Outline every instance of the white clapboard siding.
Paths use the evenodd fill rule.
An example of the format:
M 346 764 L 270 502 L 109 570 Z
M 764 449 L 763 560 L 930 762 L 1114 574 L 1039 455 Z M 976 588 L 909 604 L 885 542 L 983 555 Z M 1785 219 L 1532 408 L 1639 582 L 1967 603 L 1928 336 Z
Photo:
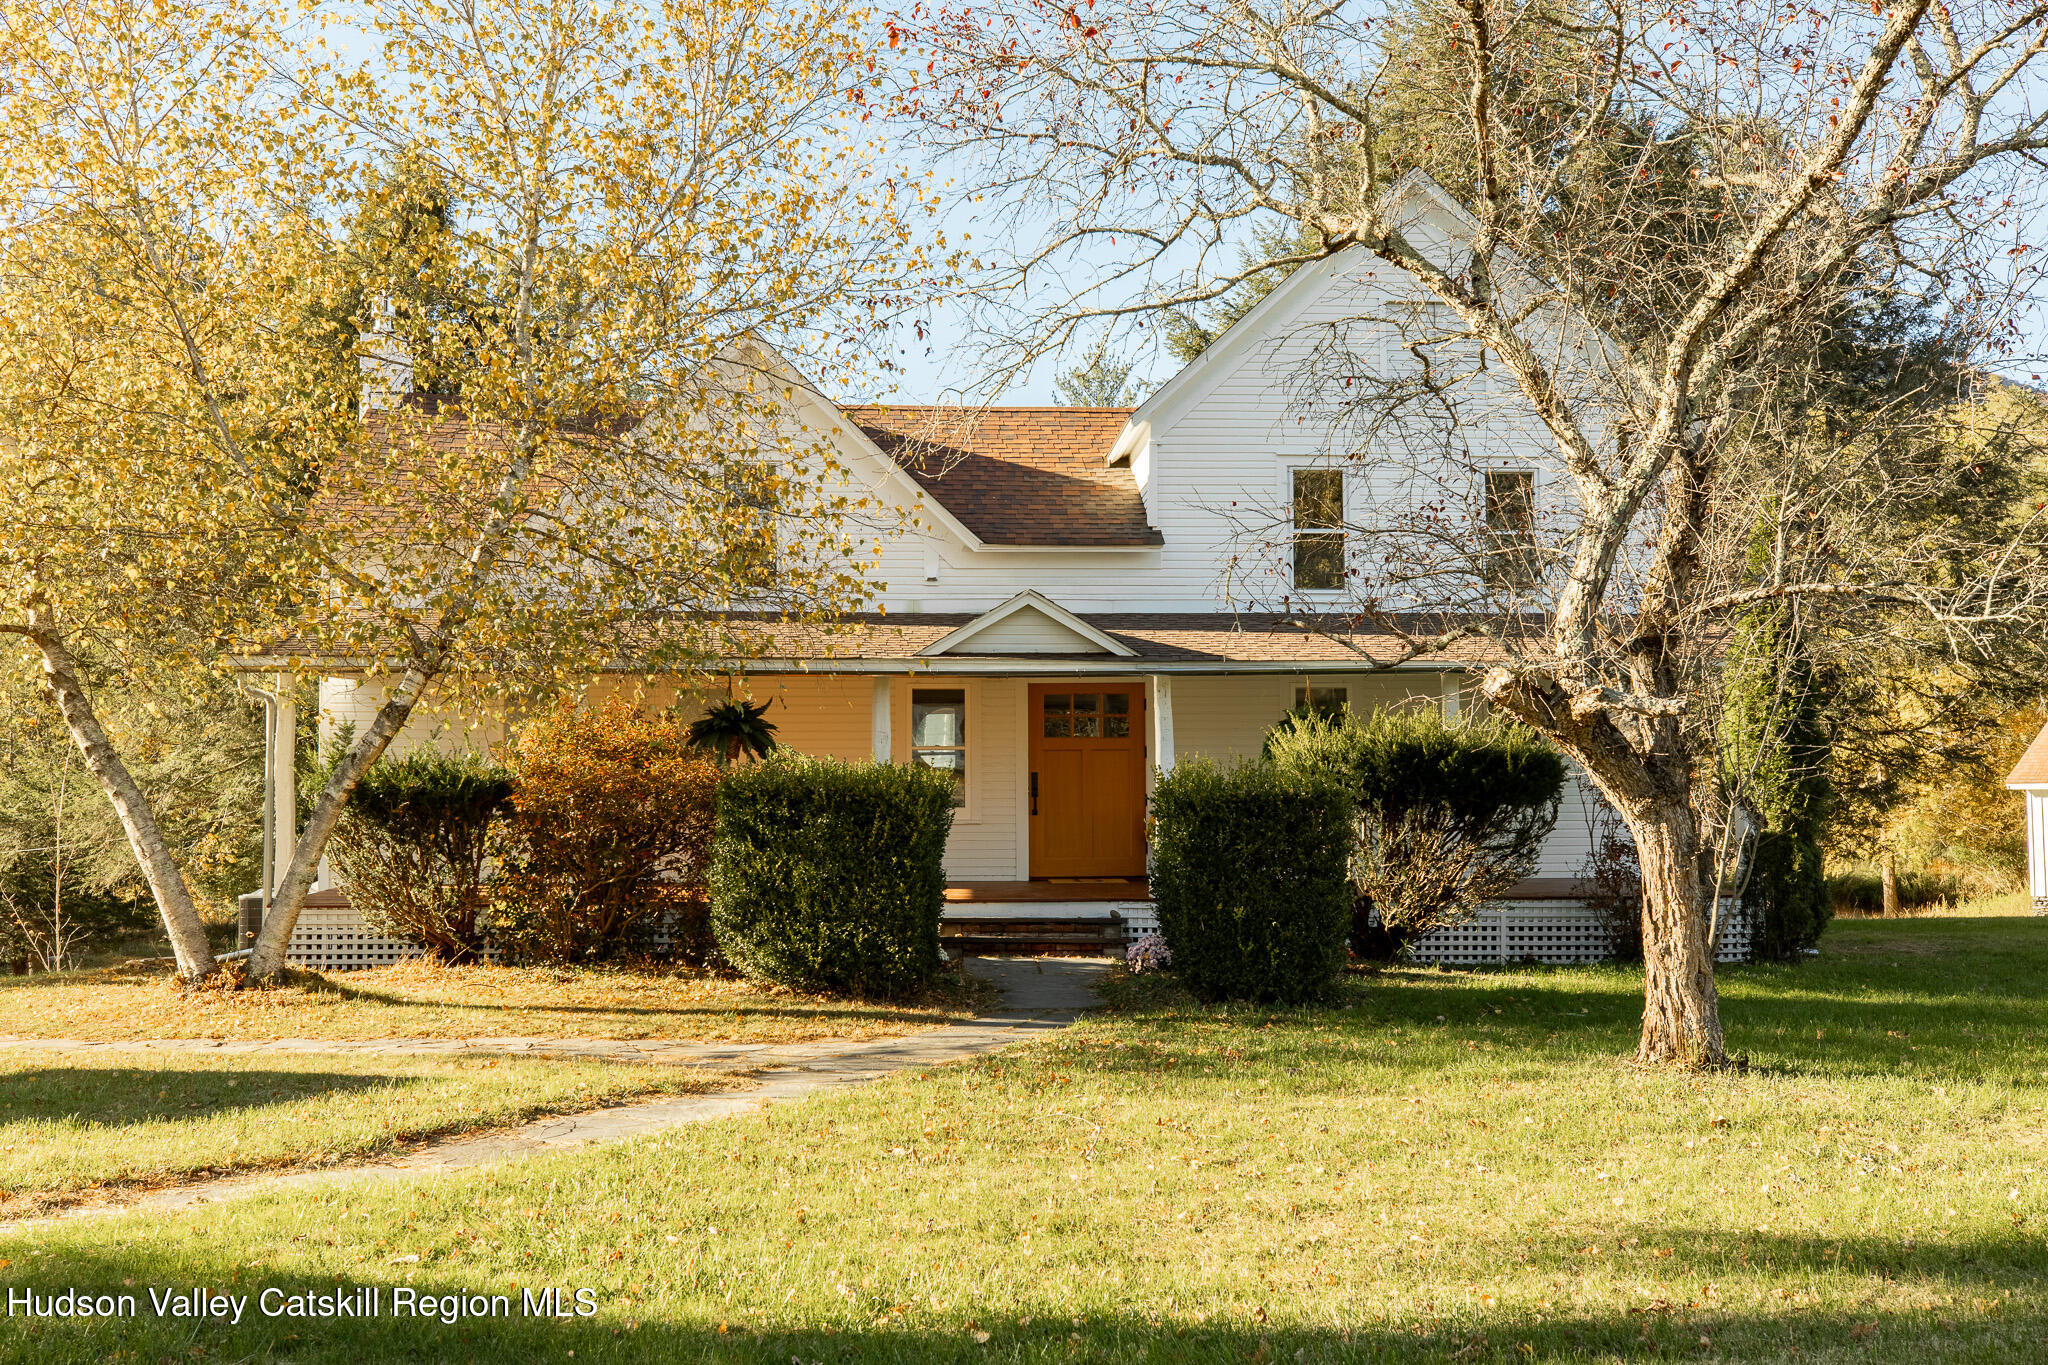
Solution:
M 2034 910 L 2048 914 L 2048 787 L 2025 790 L 2026 820 L 2030 891 Z

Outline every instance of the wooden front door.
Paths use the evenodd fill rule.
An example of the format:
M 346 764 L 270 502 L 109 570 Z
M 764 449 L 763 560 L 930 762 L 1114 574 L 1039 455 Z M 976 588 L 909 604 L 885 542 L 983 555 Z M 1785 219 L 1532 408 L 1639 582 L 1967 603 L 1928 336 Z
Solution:
M 1144 830 L 1146 761 L 1143 684 L 1031 684 L 1029 713 L 1030 873 L 1032 877 L 1138 877 L 1147 872 Z

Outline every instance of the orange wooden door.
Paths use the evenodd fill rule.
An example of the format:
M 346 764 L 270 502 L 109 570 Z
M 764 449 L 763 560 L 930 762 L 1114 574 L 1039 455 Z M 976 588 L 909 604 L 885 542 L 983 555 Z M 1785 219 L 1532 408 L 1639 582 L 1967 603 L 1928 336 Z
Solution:
M 1033 684 L 1030 686 L 1030 876 L 1035 877 L 1138 877 L 1146 872 L 1144 829 L 1146 763 L 1143 684 Z

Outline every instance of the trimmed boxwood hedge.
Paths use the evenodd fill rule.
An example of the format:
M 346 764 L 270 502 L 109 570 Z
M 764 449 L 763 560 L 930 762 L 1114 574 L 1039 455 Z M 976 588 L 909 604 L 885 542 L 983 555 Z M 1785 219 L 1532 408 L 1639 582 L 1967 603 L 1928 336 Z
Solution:
M 1353 898 L 1347 877 L 1354 836 L 1353 798 L 1345 783 L 1330 773 L 1283 769 L 1262 760 L 1226 770 L 1197 758 L 1160 777 L 1154 796 L 1155 835 L 1151 887 L 1176 977 L 1199 999 L 1299 1003 L 1324 995 L 1345 964 Z
M 940 961 L 939 930 L 944 888 L 943 855 L 953 816 L 954 787 L 949 775 L 915 765 L 853 763 L 780 751 L 763 762 L 730 770 L 721 785 L 710 876 L 713 933 L 725 957 L 747 975 L 803 989 L 888 997 L 912 993 L 930 980 Z

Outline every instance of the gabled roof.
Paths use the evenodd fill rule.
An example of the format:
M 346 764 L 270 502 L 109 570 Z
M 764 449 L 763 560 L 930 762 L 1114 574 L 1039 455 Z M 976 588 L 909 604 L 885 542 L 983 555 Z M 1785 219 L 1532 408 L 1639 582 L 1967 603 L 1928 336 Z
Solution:
M 1338 274 L 1373 258 L 1363 247 L 1353 245 L 1299 267 L 1226 328 L 1196 358 L 1173 375 L 1132 412 L 1127 430 L 1107 458 L 1121 461 L 1153 429 L 1167 428 L 1218 381 L 1239 369 L 1267 335 L 1271 321 L 1293 315 Z M 1424 205 L 1454 219 L 1468 231 L 1477 232 L 1478 222 L 1424 171 L 1412 169 L 1384 194 L 1383 203 L 1389 215 L 1413 223 Z
M 1120 407 L 946 407 L 899 405 L 852 405 L 842 408 L 848 420 L 912 477 L 922 490 L 991 547 L 1141 548 L 1162 545 L 1164 536 L 1149 524 L 1142 495 L 1128 466 L 1108 466 L 1108 457 L 1133 410 Z
M 2008 788 L 2048 788 L 2048 725 L 2044 725 L 2022 756 L 2005 783 Z
M 955 654 L 1102 654 L 1133 658 L 1137 651 L 1033 590 L 1025 590 L 917 651 L 921 657 Z

